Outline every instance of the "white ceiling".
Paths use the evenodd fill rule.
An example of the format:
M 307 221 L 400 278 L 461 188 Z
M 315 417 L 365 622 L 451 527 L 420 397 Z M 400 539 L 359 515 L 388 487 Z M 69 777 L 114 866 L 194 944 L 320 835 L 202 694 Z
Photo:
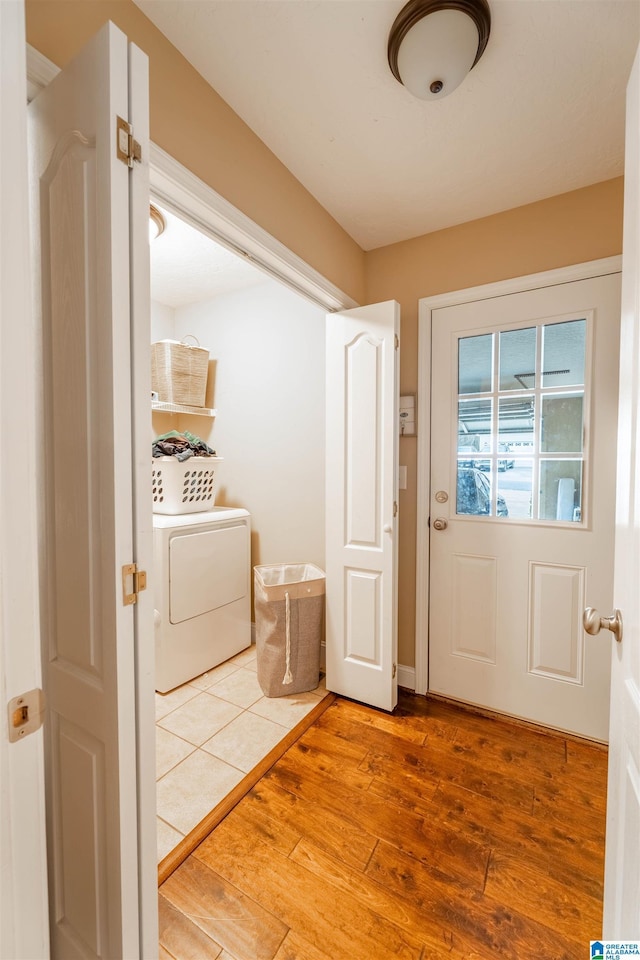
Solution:
M 151 242 L 150 249 L 151 277 L 151 300 L 174 308 L 207 301 L 215 297 L 266 281 L 265 274 L 259 270 L 155 203 L 165 220 L 166 225 L 163 233 Z
M 493 27 L 485 55 L 458 89 L 442 100 L 427 103 L 413 98 L 392 76 L 386 60 L 387 34 L 403 0 L 134 0 L 145 13 L 318 200 L 364 249 L 371 249 L 614 177 L 623 172 L 624 90 L 640 34 L 640 0 L 490 0 Z

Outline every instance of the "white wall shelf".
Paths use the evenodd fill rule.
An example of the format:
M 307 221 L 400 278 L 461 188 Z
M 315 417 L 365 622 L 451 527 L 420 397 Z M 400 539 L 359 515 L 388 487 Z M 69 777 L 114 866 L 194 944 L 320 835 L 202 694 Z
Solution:
M 152 401 L 152 411 L 157 412 L 163 412 L 173 414 L 187 414 L 206 417 L 213 418 L 218 414 L 216 409 L 162 401 Z

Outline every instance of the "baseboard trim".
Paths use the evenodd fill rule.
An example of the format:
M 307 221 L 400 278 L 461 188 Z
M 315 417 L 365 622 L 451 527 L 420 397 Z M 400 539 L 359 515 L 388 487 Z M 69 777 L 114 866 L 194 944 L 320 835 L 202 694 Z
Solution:
M 397 674 L 398 680 L 398 686 L 407 689 L 414 692 L 416 688 L 416 672 L 414 667 L 399 665 Z

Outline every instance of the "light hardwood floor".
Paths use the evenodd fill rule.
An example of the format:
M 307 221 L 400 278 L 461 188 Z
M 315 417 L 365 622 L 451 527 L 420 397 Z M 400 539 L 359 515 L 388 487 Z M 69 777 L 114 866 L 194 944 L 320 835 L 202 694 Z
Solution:
M 488 719 L 444 703 L 402 693 L 397 711 L 391 716 L 338 698 L 266 774 L 159 889 L 161 960 L 374 960 L 445 957 L 455 960 L 530 960 L 584 960 L 591 940 L 601 936 L 601 922 L 607 753 L 603 749 L 498 719 Z

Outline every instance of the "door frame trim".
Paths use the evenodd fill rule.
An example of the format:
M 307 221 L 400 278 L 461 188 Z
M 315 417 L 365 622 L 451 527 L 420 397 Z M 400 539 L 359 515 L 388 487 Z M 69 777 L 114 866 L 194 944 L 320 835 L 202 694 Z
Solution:
M 194 175 L 190 170 L 157 145 L 150 142 L 150 192 L 159 202 L 199 231 L 239 256 L 244 260 L 328 312 L 332 312 L 355 307 L 359 304 L 234 206 L 207 184 Z
M 429 687 L 429 576 L 430 532 L 428 524 L 431 498 L 430 483 L 431 453 L 431 392 L 430 388 L 432 320 L 434 311 L 441 308 L 523 292 L 622 272 L 622 255 L 609 257 L 524 276 L 458 290 L 420 299 L 418 306 L 418 421 L 422 426 L 417 439 L 416 584 L 415 681 L 415 693 L 425 695 Z
M 256 267 L 328 312 L 353 308 L 360 305 L 301 258 L 156 144 L 150 141 L 149 173 L 151 194 L 172 211 L 200 231 Z M 26 44 L 28 99 L 30 100 L 61 71 L 58 67 L 31 45 Z

